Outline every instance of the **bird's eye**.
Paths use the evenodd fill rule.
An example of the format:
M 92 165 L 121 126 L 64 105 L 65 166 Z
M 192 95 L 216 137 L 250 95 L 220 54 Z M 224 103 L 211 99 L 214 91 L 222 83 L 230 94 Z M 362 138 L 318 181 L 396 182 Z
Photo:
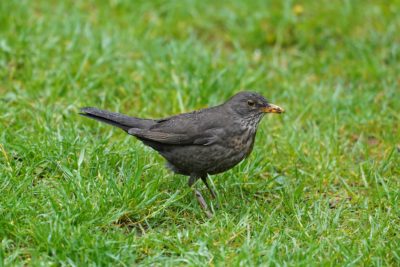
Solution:
M 248 100 L 247 103 L 249 106 L 254 106 L 255 104 L 255 102 L 251 100 Z

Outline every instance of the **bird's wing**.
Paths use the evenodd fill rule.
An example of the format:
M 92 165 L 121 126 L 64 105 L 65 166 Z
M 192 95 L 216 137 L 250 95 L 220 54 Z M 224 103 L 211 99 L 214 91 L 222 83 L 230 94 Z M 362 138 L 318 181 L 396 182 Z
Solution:
M 154 131 L 147 129 L 132 128 L 128 130 L 129 134 L 137 137 L 141 139 L 149 140 L 161 143 L 168 144 L 186 144 L 190 141 L 190 137 L 184 134 L 168 133 Z
M 132 128 L 128 130 L 128 133 L 141 139 L 153 141 L 160 143 L 166 144 L 177 145 L 210 145 L 216 142 L 220 139 L 217 133 L 220 132 L 216 129 L 211 129 L 206 131 L 201 134 L 200 133 L 196 134 L 187 134 L 168 132 L 160 132 L 146 129 Z
M 224 128 L 221 125 L 221 121 L 225 121 L 227 124 L 227 118 L 219 111 L 218 107 L 215 107 L 178 115 L 156 121 L 156 123 L 147 128 L 141 128 L 135 127 L 128 130 L 128 133 L 137 137 L 140 139 L 153 141 L 165 144 L 184 145 L 210 145 L 223 139 L 225 132 Z

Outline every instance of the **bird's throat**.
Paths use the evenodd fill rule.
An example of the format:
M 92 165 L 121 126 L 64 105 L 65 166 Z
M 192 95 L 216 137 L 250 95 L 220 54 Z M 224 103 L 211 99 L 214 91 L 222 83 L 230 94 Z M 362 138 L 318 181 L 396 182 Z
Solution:
M 240 122 L 241 128 L 244 130 L 250 130 L 254 132 L 256 132 L 258 125 L 263 117 L 263 114 L 255 114 L 241 119 Z

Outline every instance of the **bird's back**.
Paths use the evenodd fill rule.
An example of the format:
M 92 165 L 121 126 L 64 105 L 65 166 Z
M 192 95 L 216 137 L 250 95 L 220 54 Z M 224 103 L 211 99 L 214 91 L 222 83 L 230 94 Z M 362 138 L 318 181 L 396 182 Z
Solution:
M 186 175 L 190 175 L 195 174 L 199 175 L 214 174 L 228 170 L 245 158 L 251 151 L 253 145 L 255 133 L 252 129 L 243 127 L 235 114 L 222 105 L 181 114 L 157 120 L 136 118 L 117 113 L 110 112 L 93 108 L 84 108 L 82 115 L 119 127 L 126 131 L 157 151 L 164 157 L 175 172 Z
M 199 176 L 209 174 L 214 174 L 226 171 L 237 164 L 250 154 L 253 147 L 255 134 L 254 129 L 246 128 L 241 127 L 240 122 L 233 114 L 227 114 L 227 111 L 218 106 L 211 108 L 205 109 L 189 113 L 186 113 L 167 118 L 150 127 L 151 130 L 158 131 L 165 131 L 179 133 L 184 133 L 194 135 L 206 135 L 211 131 L 216 136 L 215 140 L 212 144 L 206 145 L 187 144 L 181 145 L 167 145 L 149 141 L 144 141 L 144 143 L 156 149 L 168 162 L 171 169 L 177 173 L 188 175 L 195 173 Z
M 184 113 L 165 118 L 158 120 L 156 124 L 150 126 L 149 130 L 164 132 L 184 133 L 187 134 L 198 133 L 208 129 L 221 127 L 221 122 L 225 121 L 225 122 L 229 121 L 229 114 L 219 106 L 197 110 L 192 112 Z

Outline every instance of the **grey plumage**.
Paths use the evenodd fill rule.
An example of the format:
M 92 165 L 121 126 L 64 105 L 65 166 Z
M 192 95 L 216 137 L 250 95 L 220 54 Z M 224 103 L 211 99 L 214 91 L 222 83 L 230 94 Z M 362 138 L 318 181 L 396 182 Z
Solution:
M 251 153 L 258 125 L 265 113 L 280 113 L 284 110 L 270 103 L 260 94 L 249 92 L 240 92 L 221 105 L 157 120 L 136 118 L 91 107 L 81 109 L 81 115 L 118 127 L 137 138 L 160 153 L 167 161 L 172 170 L 177 173 L 190 176 L 189 183 L 190 187 L 198 179 L 202 179 L 206 184 L 213 196 L 214 194 L 206 181 L 207 175 L 221 173 L 236 165 Z M 203 208 L 205 204 L 199 201 Z
M 118 113 L 111 112 L 92 107 L 86 107 L 81 109 L 80 115 L 94 119 L 120 128 L 126 131 L 133 127 L 145 128 L 150 126 L 156 123 L 156 121 L 149 119 L 142 119 L 128 116 Z

